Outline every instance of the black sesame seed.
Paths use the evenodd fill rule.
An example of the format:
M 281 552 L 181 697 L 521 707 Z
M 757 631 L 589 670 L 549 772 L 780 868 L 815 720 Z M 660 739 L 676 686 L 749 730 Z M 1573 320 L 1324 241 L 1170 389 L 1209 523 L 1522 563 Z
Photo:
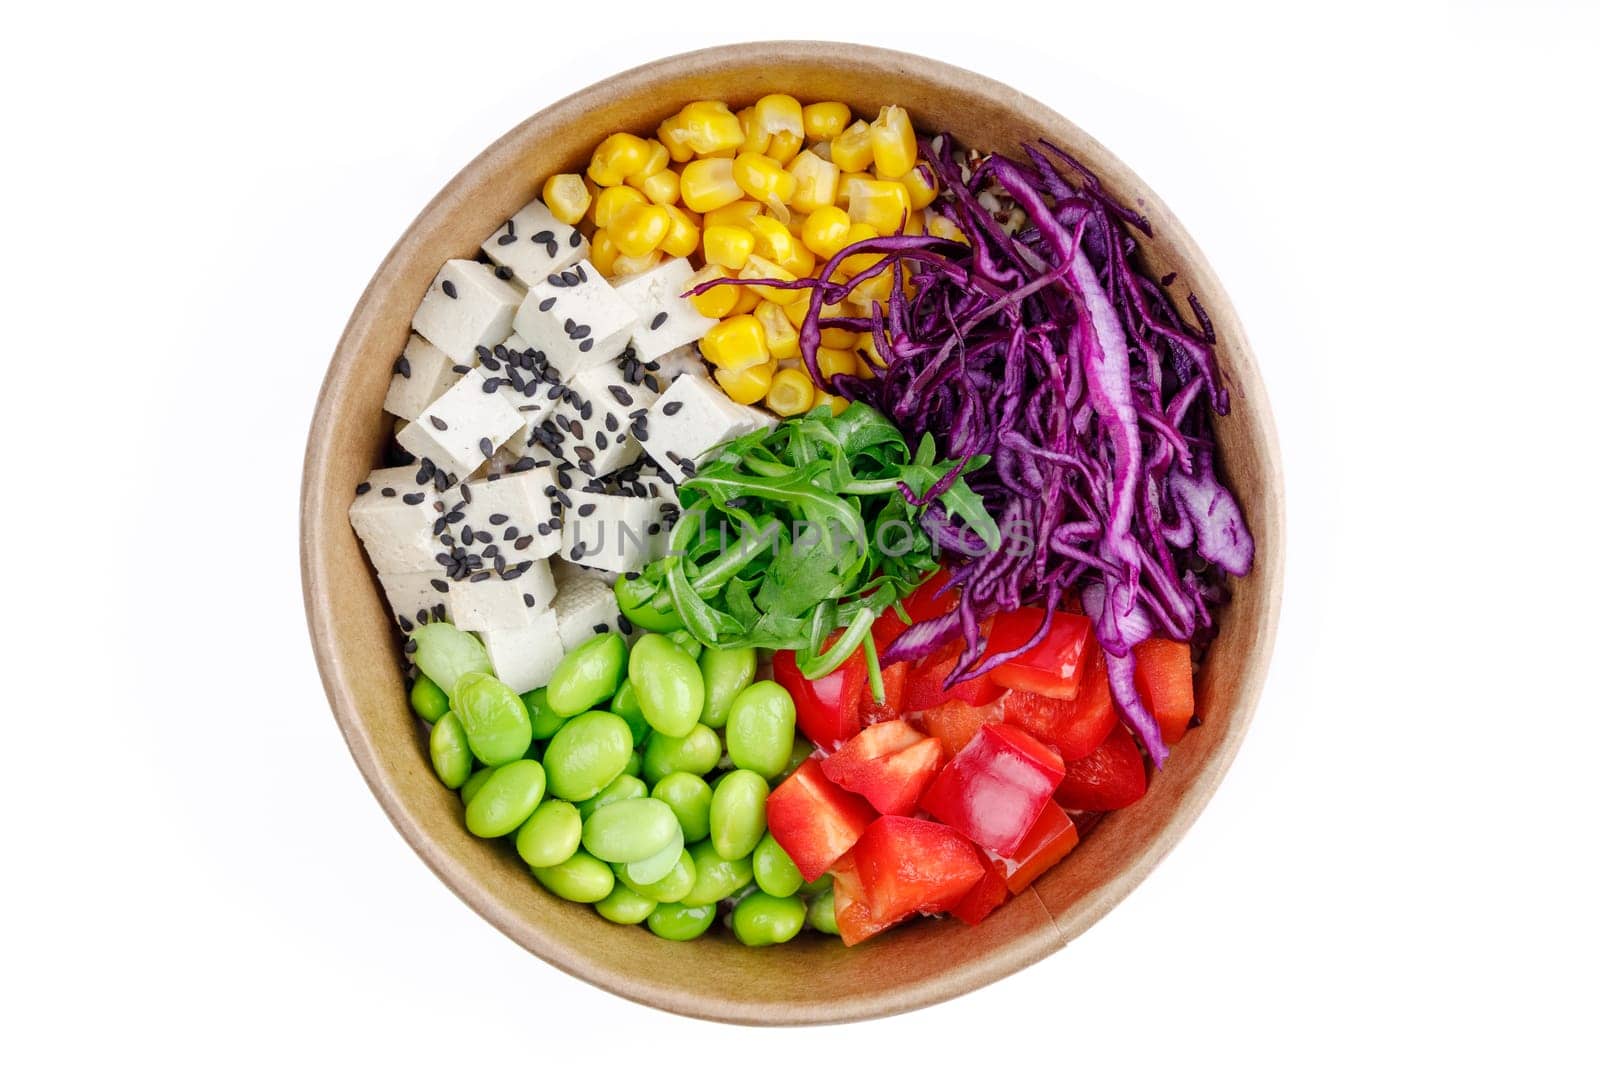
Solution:
M 531 457 L 524 457 L 520 458 L 511 465 L 510 470 L 514 473 L 522 473 L 534 468 L 536 461 Z
M 531 593 L 523 593 L 523 601 L 526 607 L 531 608 L 536 606 L 536 599 Z
M 620 386 L 613 385 L 608 387 L 609 391 L 613 397 L 617 399 L 618 403 L 625 406 L 633 404 L 633 400 L 632 396 L 627 390 Z
M 553 239 L 554 235 L 552 231 L 548 229 L 544 229 L 537 232 L 530 237 L 530 242 L 542 244 L 547 243 Z
M 514 243 L 517 238 L 513 233 L 508 233 L 500 236 L 497 241 L 497 245 L 504 246 Z
M 479 438 L 478 446 L 480 451 L 486 459 L 492 456 L 494 449 L 491 440 L 487 437 Z
M 417 650 L 418 645 L 415 639 L 412 639 L 407 641 L 404 647 L 405 654 L 414 654 Z
M 495 276 L 501 280 L 507 281 L 512 278 L 512 271 L 507 267 L 501 266 L 495 268 L 494 272 Z
M 454 364 L 452 367 L 452 372 L 459 375 L 464 374 L 471 369 L 469 366 L 462 364 Z
M 448 430 L 448 425 L 445 420 L 435 415 L 430 415 L 429 420 L 432 426 L 437 430 L 442 432 Z
M 487 571 L 479 571 L 469 576 L 468 581 L 475 582 L 486 580 L 492 577 L 491 573 Z
M 357 496 L 363 495 L 371 490 L 370 482 L 365 482 L 365 481 L 358 484 L 355 489 L 355 492 Z
M 682 407 L 682 402 L 678 401 L 671 401 L 664 405 L 662 409 L 664 414 L 669 417 L 675 415 Z
M 653 330 L 657 330 L 668 320 L 668 314 L 664 310 L 656 314 L 651 321 L 649 329 Z
M 615 432 L 620 428 L 620 423 L 614 413 L 608 412 L 605 417 L 605 425 L 608 430 Z
M 593 630 L 597 635 L 606 633 L 609 631 L 609 627 L 603 623 L 598 623 L 593 625 Z
M 500 378 L 487 378 L 482 387 L 483 392 L 489 394 L 494 394 L 505 380 Z
M 625 635 L 631 635 L 633 632 L 633 624 L 624 616 L 619 616 L 617 621 L 621 632 Z
M 403 633 L 410 634 L 412 630 L 413 625 L 409 619 L 403 616 L 397 617 L 397 622 Z
M 648 441 L 649 437 L 647 426 L 640 422 L 632 427 L 633 436 L 640 442 Z
M 449 280 L 444 280 L 441 285 L 441 289 L 448 298 L 457 299 L 457 290 L 453 282 Z
M 589 325 L 585 324 L 572 331 L 571 335 L 574 339 L 585 338 L 591 334 L 592 330 Z
M 384 487 L 381 491 L 381 495 L 387 498 L 394 498 L 397 494 L 396 490 L 392 487 Z
M 580 517 L 587 517 L 593 514 L 596 509 L 597 505 L 593 503 L 586 503 L 578 507 L 578 513 Z
M 436 561 L 442 566 L 448 567 L 453 564 L 454 560 L 453 554 L 441 552 L 434 557 Z
M 394 369 L 395 372 L 404 378 L 409 379 L 411 375 L 411 368 L 408 359 L 403 355 L 395 360 Z
M 533 537 L 526 535 L 516 539 L 513 544 L 514 548 L 520 551 L 526 550 L 532 544 Z
M 582 241 L 582 234 L 575 230 L 569 235 L 569 246 L 575 248 L 579 247 Z
M 578 285 L 581 281 L 585 280 L 585 276 L 578 272 L 569 270 L 561 272 L 560 276 L 564 285 L 569 287 Z
M 588 282 L 588 277 L 582 265 L 580 263 L 575 269 L 576 278 L 581 282 Z
M 448 585 L 443 579 L 434 578 L 430 580 L 430 584 L 437 592 L 444 593 L 448 591 Z
M 586 338 L 578 345 L 580 352 L 588 353 L 592 349 L 594 343 L 592 338 Z

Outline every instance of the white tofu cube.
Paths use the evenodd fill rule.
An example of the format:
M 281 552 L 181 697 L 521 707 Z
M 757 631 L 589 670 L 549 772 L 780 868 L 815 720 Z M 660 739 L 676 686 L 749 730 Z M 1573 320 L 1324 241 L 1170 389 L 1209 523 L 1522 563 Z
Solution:
M 586 479 L 600 478 L 638 459 L 641 445 L 636 436 L 657 397 L 658 384 L 630 356 L 623 359 L 630 364 L 629 372 L 613 361 L 587 370 L 567 384 L 563 398 L 543 425 L 532 433 L 532 441 L 562 462 L 571 465 Z M 629 381 L 629 375 L 640 379 L 639 385 Z
M 547 563 L 543 560 L 529 561 L 517 574 L 510 571 L 503 574 L 490 570 L 478 571 L 466 579 L 449 582 L 449 612 L 458 627 L 476 631 L 519 629 L 532 623 L 537 616 L 550 610 L 556 594 L 556 588 Z
M 692 475 L 696 464 L 714 448 L 769 423 L 763 414 L 729 399 L 718 386 L 699 377 L 683 375 L 667 388 L 648 414 L 643 448 L 662 470 L 678 482 Z
M 687 259 L 673 258 L 639 274 L 629 276 L 616 282 L 615 291 L 638 313 L 639 323 L 633 330 L 631 344 L 635 354 L 641 361 L 654 361 L 683 346 L 699 341 L 717 321 L 701 314 L 682 294 L 689 284 L 694 271 Z
M 514 333 L 501 345 L 494 348 L 483 367 L 501 378 L 500 391 L 519 413 L 524 426 L 506 444 L 507 450 L 515 457 L 533 454 L 536 458 L 549 459 L 533 447 L 532 432 L 551 414 L 564 391 L 560 386 L 559 374 L 550 369 L 543 353 L 537 351 L 520 335 Z
M 709 381 L 712 373 L 701 356 L 697 346 L 690 344 L 673 350 L 654 360 L 656 367 L 655 373 L 661 382 L 669 384 L 682 375 L 689 374 Z
M 489 380 L 480 369 L 472 368 L 459 376 L 459 380 L 397 434 L 397 440 L 409 452 L 418 457 L 426 457 L 448 473 L 464 479 L 485 462 L 499 446 L 523 428 L 523 422 L 513 403 L 496 388 L 486 388 Z
M 585 369 L 612 361 L 625 348 L 638 321 L 638 316 L 587 260 L 581 260 L 566 269 L 551 274 L 544 280 L 532 286 L 514 318 L 515 331 L 541 352 L 567 381 Z
M 481 631 L 477 634 L 483 642 L 496 676 L 517 692 L 524 693 L 547 684 L 565 654 L 560 641 L 554 611 L 544 611 L 519 628 Z
M 478 481 L 461 483 L 452 496 L 460 498 L 445 515 L 449 531 L 458 543 L 482 555 L 494 549 L 488 559 L 504 555 L 508 566 L 526 560 L 543 560 L 556 553 L 561 546 L 559 490 L 551 467 L 539 467 Z
M 417 626 L 431 622 L 451 621 L 452 616 L 448 605 L 450 584 L 446 581 L 443 571 L 436 568 L 428 572 L 398 575 L 379 575 L 379 581 L 397 623 L 402 631 L 408 634 Z
M 440 501 L 428 478 L 418 483 L 421 466 L 412 466 L 372 470 L 367 480 L 357 487 L 357 495 L 349 510 L 350 521 L 376 571 L 381 575 L 415 574 L 439 568 L 436 556 L 442 550 L 433 532 L 434 522 L 440 516 L 434 505 Z
M 559 635 L 564 647 L 570 649 L 598 634 L 620 630 L 618 605 L 611 585 L 590 573 L 580 578 L 563 583 L 555 599 L 554 607 Z
M 615 573 L 638 571 L 664 550 L 664 527 L 653 502 L 647 498 L 612 495 L 579 490 L 570 494 L 573 502 L 563 517 L 561 556 L 571 562 Z
M 457 363 L 472 365 L 478 347 L 492 347 L 511 335 L 513 319 L 523 298 L 520 288 L 496 276 L 492 267 L 470 260 L 450 260 L 441 268 L 413 317 L 413 328 Z
M 412 334 L 400 358 L 396 360 L 395 369 L 383 406 L 384 410 L 404 420 L 413 420 L 457 381 L 453 369 L 454 361 L 444 352 L 417 334 Z
M 535 199 L 520 210 L 482 244 L 482 250 L 493 262 L 510 270 L 521 284 L 528 288 L 589 255 L 589 242 L 575 229 L 557 220 L 542 201 Z

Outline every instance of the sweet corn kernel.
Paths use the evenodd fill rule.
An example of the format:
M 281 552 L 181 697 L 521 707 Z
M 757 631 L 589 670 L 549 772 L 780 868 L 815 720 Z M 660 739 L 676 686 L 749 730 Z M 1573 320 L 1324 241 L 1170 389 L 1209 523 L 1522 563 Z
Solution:
M 760 153 L 764 151 L 771 134 L 759 138 L 754 123 L 754 106 L 739 110 L 736 114 L 744 136 L 739 151 Z
M 587 171 L 589 177 L 603 187 L 618 186 L 628 177 L 641 171 L 651 157 L 651 148 L 645 140 L 633 134 L 619 132 L 606 137 L 595 150 Z
M 738 295 L 731 314 L 738 315 L 751 314 L 759 305 L 761 297 L 756 286 L 736 286 Z
M 869 179 L 855 184 L 849 198 L 849 213 L 852 224 L 863 223 L 870 226 L 880 234 L 891 234 L 899 232 L 910 209 L 909 197 L 906 187 L 898 181 L 882 181 Z
M 752 314 L 762 325 L 768 349 L 774 359 L 783 360 L 795 358 L 799 354 L 798 335 L 796 328 L 789 320 L 784 307 L 767 300 L 761 300 Z
M 729 317 L 713 326 L 699 341 L 703 357 L 719 369 L 738 370 L 770 361 L 771 356 L 761 324 L 752 314 L 742 314 Z
M 778 371 L 773 377 L 765 399 L 767 407 L 782 418 L 808 411 L 814 402 L 816 390 L 808 375 L 799 369 L 790 368 Z
M 759 203 L 768 204 L 775 200 L 786 205 L 794 198 L 797 185 L 796 178 L 775 161 L 763 155 L 744 151 L 733 161 L 733 178 L 747 196 Z
M 955 222 L 938 212 L 930 212 L 926 225 L 926 232 L 931 235 L 959 242 L 965 244 L 969 242 L 965 234 Z
M 823 325 L 821 332 L 821 344 L 831 347 L 849 349 L 856 343 L 857 335 L 854 331 L 840 327 L 830 327 Z M 800 298 L 793 303 L 784 306 L 785 315 L 797 330 L 801 328 L 809 309 L 814 290 L 800 290 Z M 837 305 L 824 304 L 819 315 L 819 321 L 825 324 L 829 320 L 849 314 L 846 310 Z
M 771 217 L 759 216 L 751 220 L 750 229 L 755 239 L 754 253 L 776 263 L 796 277 L 809 276 L 815 266 L 815 257 L 794 235 L 788 226 Z
M 779 133 L 787 133 L 802 137 L 805 133 L 802 107 L 797 99 L 787 94 L 769 94 L 759 99 L 752 110 L 755 128 L 766 134 L 769 139 Z
M 849 402 L 842 397 L 824 392 L 818 392 L 812 407 L 813 411 L 827 406 L 835 416 L 842 415 L 849 406 Z
M 744 142 L 744 134 L 737 115 L 724 103 L 719 101 L 698 101 L 684 106 L 679 116 L 685 131 L 684 139 L 699 156 L 707 156 L 720 152 L 737 150 Z
M 801 236 L 807 216 L 799 213 L 791 212 L 786 224 L 791 234 L 797 238 Z
M 856 353 L 847 349 L 823 346 L 817 349 L 818 369 L 824 382 L 828 382 L 837 374 L 855 375 Z
M 657 250 L 670 231 L 672 224 L 670 216 L 664 207 L 647 203 L 631 205 L 621 210 L 606 228 L 614 240 L 621 255 L 629 258 L 642 257 Z
M 590 260 L 601 274 L 609 277 L 613 274 L 616 261 L 620 254 L 613 239 L 607 231 L 599 230 L 591 237 Z
M 703 315 L 709 318 L 719 319 L 732 313 L 738 300 L 740 287 L 727 285 L 713 287 L 700 294 L 687 297 L 688 301 Z M 725 279 L 733 276 L 727 269 L 714 265 L 708 265 L 690 277 L 685 287 L 685 293 L 704 283 L 719 279 Z
M 703 235 L 703 249 L 706 262 L 727 268 L 734 271 L 741 269 L 756 246 L 756 237 L 749 231 L 738 227 L 719 225 L 713 225 L 706 228 Z
M 893 266 L 884 269 L 863 281 L 851 291 L 851 298 L 861 310 L 860 315 L 865 318 L 871 315 L 871 303 L 885 303 L 893 289 L 894 281 Z M 884 257 L 878 256 L 874 259 L 880 260 Z
M 695 152 L 688 139 L 688 131 L 681 112 L 663 121 L 658 127 L 657 136 L 667 150 L 672 161 L 676 163 L 684 163 L 694 158 Z
M 766 149 L 766 154 L 781 165 L 786 165 L 791 162 L 804 146 L 803 134 L 780 131 L 774 134 Z
M 680 194 L 680 175 L 675 171 L 667 168 L 644 179 L 636 186 L 653 203 L 664 205 L 676 204 Z
M 593 216 L 595 224 L 602 229 L 610 227 L 626 208 L 648 204 L 644 194 L 638 190 L 627 186 L 617 186 L 603 189 L 595 199 Z
M 625 183 L 643 191 L 645 181 L 652 176 L 666 171 L 672 161 L 669 152 L 663 143 L 656 139 L 650 139 L 644 142 L 648 146 L 649 153 L 643 165 L 635 172 L 625 178 Z
M 591 197 L 580 175 L 569 173 L 552 175 L 544 184 L 541 195 L 547 207 L 558 220 L 568 225 L 574 225 L 580 221 L 589 208 Z
M 880 261 L 884 257 L 877 253 L 858 253 L 845 258 L 839 265 L 839 272 L 846 277 L 852 277 Z M 879 232 L 867 224 L 852 222 L 847 234 L 847 245 L 854 244 L 880 236 Z
M 773 370 L 771 363 L 767 362 L 732 371 L 719 368 L 713 372 L 715 379 L 730 399 L 743 404 L 755 404 L 766 395 L 772 384 Z
M 618 256 L 613 265 L 612 273 L 614 277 L 623 277 L 633 274 L 641 273 L 658 265 L 663 258 L 660 250 L 656 249 L 642 256 Z
M 917 156 L 916 138 L 909 116 L 904 108 L 892 105 L 882 108 L 870 128 L 871 153 L 875 168 L 885 179 L 898 179 L 910 171 L 915 164 Z
M 871 128 L 865 121 L 857 120 L 831 140 L 831 161 L 847 172 L 864 171 L 873 161 Z
M 802 229 L 801 239 L 805 246 L 818 257 L 830 258 L 847 245 L 850 226 L 849 217 L 845 211 L 830 204 L 818 208 L 809 215 Z
M 873 367 L 884 368 L 888 365 L 879 352 L 874 336 L 870 333 L 861 334 L 855 346 L 855 354 Z
M 740 278 L 765 279 L 780 281 L 793 281 L 797 276 L 766 257 L 753 253 L 748 258 L 746 264 L 739 273 Z M 803 291 L 798 289 L 780 289 L 758 285 L 743 287 L 762 299 L 767 299 L 782 306 L 798 300 Z
M 802 109 L 802 117 L 804 133 L 807 139 L 817 141 L 830 141 L 841 133 L 852 122 L 852 114 L 847 104 L 835 101 L 810 103 Z
M 582 179 L 590 198 L 590 202 L 583 221 L 592 226 L 594 225 L 594 217 L 597 209 L 599 194 L 605 190 L 593 181 L 585 174 Z
M 925 162 L 920 162 L 898 180 L 906 186 L 911 207 L 917 211 L 930 205 L 938 195 L 938 186 L 931 167 Z M 877 177 L 883 178 L 884 174 L 875 167 L 874 172 Z
M 754 201 L 743 199 L 707 212 L 704 221 L 706 227 L 717 225 L 749 228 L 751 220 L 763 213 L 763 205 Z
M 662 205 L 667 212 L 672 224 L 667 236 L 661 243 L 661 250 L 668 255 L 681 258 L 689 256 L 699 248 L 701 237 L 701 230 L 691 215 L 676 205 Z
M 869 380 L 877 377 L 876 371 L 872 365 L 858 355 L 855 361 L 855 376 L 859 378 Z
M 900 232 L 907 235 L 920 236 L 925 233 L 925 212 L 920 210 L 912 210 L 907 216 Z
M 839 167 L 808 150 L 799 153 L 787 168 L 796 181 L 796 187 L 790 203 L 793 208 L 802 212 L 814 212 L 820 207 L 834 204 L 840 175 Z
M 741 190 L 734 177 L 734 165 L 731 159 L 697 159 L 685 165 L 680 177 L 680 195 L 683 203 L 691 210 L 704 213 L 737 201 L 741 196 Z
M 871 174 L 867 172 L 849 172 L 840 174 L 834 202 L 836 206 L 848 209 L 849 199 L 852 193 L 861 182 L 872 180 Z

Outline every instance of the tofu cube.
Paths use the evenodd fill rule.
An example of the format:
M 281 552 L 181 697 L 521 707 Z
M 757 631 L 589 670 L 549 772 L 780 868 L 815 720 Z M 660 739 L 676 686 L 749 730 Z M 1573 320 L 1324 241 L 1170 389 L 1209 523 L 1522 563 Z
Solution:
M 436 568 L 429 572 L 399 575 L 379 575 L 379 581 L 397 623 L 402 631 L 409 634 L 416 626 L 439 621 L 452 621 L 448 600 L 450 585 L 446 580 L 443 571 Z
M 478 571 L 467 578 L 449 583 L 449 612 L 458 627 L 476 631 L 511 630 L 526 627 L 538 616 L 550 610 L 556 594 L 556 588 L 547 563 L 543 560 L 530 560 L 516 570 L 501 573 L 491 570 Z
M 730 400 L 717 385 L 698 377 L 683 374 L 668 387 L 648 414 L 643 448 L 661 469 L 678 482 L 692 476 L 697 462 L 705 458 L 713 448 L 770 423 L 761 412 Z
M 576 468 L 586 479 L 600 478 L 638 459 L 641 447 L 637 435 L 657 397 L 658 382 L 644 373 L 638 362 L 624 356 L 624 362 L 630 362 L 630 370 L 625 371 L 619 362 L 609 362 L 583 372 L 566 385 L 562 399 L 543 426 L 534 432 L 531 439 L 557 459 Z M 641 381 L 630 382 L 630 374 Z
M 555 600 L 553 611 L 556 617 L 559 636 L 564 647 L 570 649 L 598 634 L 620 630 L 620 614 L 617 602 L 611 585 L 590 573 L 562 584 Z
M 350 521 L 376 571 L 381 575 L 407 575 L 436 570 L 439 565 L 435 557 L 442 550 L 433 530 L 440 501 L 429 479 L 418 480 L 423 468 L 412 466 L 374 470 L 357 490 L 357 495 L 349 510 Z
M 412 455 L 429 458 L 441 469 L 463 480 L 485 462 L 499 446 L 523 428 L 523 421 L 513 403 L 496 388 L 489 388 L 489 380 L 479 368 L 468 368 L 455 383 L 397 434 L 397 441 Z
M 404 420 L 413 420 L 456 382 L 454 362 L 448 355 L 419 335 L 412 333 L 396 366 L 382 409 Z
M 511 334 L 513 320 L 523 296 L 520 288 L 496 276 L 492 267 L 472 260 L 449 260 L 441 269 L 426 293 L 413 318 L 413 328 L 458 364 L 474 364 L 476 349 L 501 343 Z
M 557 220 L 541 200 L 535 199 L 516 213 L 480 247 L 495 264 L 508 268 L 522 285 L 529 287 L 589 255 L 589 242 L 575 229 Z
M 554 611 L 545 611 L 532 618 L 525 626 L 509 629 L 479 631 L 478 635 L 484 644 L 496 676 L 517 692 L 524 693 L 547 684 L 565 654 L 560 641 Z
M 466 482 L 457 486 L 446 519 L 449 532 L 457 543 L 492 561 L 497 556 L 504 556 L 508 565 L 528 560 L 544 560 L 558 552 L 561 544 L 560 519 L 562 509 L 552 467 L 538 467 L 480 481 Z
M 566 381 L 582 371 L 611 361 L 626 348 L 639 317 L 587 260 L 582 260 L 530 287 L 514 319 L 515 331 L 537 350 L 541 351 Z
M 533 447 L 532 433 L 553 411 L 563 391 L 559 374 L 550 368 L 545 356 L 515 332 L 501 345 L 493 349 L 484 367 L 501 378 L 500 391 L 519 413 L 524 426 L 505 445 L 514 458 L 531 454 L 540 459 L 551 459 Z
M 710 380 L 712 373 L 701 356 L 697 346 L 691 344 L 675 349 L 653 360 L 655 367 L 654 373 L 662 383 L 669 384 L 681 376 L 686 374 Z
M 703 315 L 682 295 L 694 273 L 688 259 L 673 258 L 639 274 L 629 276 L 616 282 L 615 290 L 638 314 L 639 322 L 632 332 L 631 345 L 635 354 L 641 361 L 652 362 L 683 346 L 699 341 L 717 321 Z
M 647 498 L 606 494 L 579 490 L 570 494 L 573 502 L 563 517 L 561 556 L 571 562 L 614 573 L 624 573 L 640 570 L 665 549 L 665 530 L 654 503 Z

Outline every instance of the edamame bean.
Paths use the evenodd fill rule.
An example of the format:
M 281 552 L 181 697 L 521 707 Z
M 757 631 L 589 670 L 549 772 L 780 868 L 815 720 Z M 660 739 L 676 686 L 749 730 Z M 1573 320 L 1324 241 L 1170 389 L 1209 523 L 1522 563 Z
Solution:
M 675 837 L 681 837 L 681 830 L 671 809 L 663 802 L 646 797 L 618 800 L 597 810 L 584 821 L 583 847 L 597 858 L 606 862 L 628 864 L 654 856 L 669 846 Z M 675 861 L 675 854 L 668 864 Z
M 816 746 L 806 738 L 797 734 L 791 755 L 783 773 L 785 778 L 799 768 L 816 750 Z
M 700 655 L 699 661 L 705 692 L 705 705 L 701 717 L 702 723 L 715 728 L 724 728 L 733 699 L 753 681 L 756 668 L 756 654 L 753 648 L 726 649 L 708 648 Z
M 783 943 L 793 938 L 803 927 L 807 914 L 806 903 L 794 898 L 780 898 L 758 891 L 747 896 L 735 906 L 732 916 L 732 929 L 739 941 L 748 946 L 762 946 Z
M 449 708 L 448 695 L 434 682 L 424 674 L 419 674 L 412 686 L 409 699 L 413 710 L 429 724 L 437 722 Z
M 710 839 L 718 855 L 727 860 L 739 859 L 751 855 L 766 831 L 766 803 L 769 791 L 766 781 L 754 771 L 739 769 L 722 776 L 714 788 L 709 817 Z
M 692 658 L 697 660 L 705 649 L 687 630 L 679 629 L 662 634 L 669 642 Z
M 615 884 L 615 877 L 608 866 L 587 853 L 580 850 L 563 862 L 552 866 L 531 868 L 535 879 L 556 895 L 564 899 L 581 903 L 593 903 L 601 900 L 610 894 Z
M 786 897 L 795 895 L 804 883 L 803 877 L 794 862 L 770 834 L 765 833 L 752 854 L 752 865 L 755 882 L 762 891 L 774 897 Z
M 766 680 L 751 684 L 735 698 L 729 711 L 726 733 L 728 752 L 735 766 L 754 771 L 767 779 L 782 773 L 788 765 L 794 745 L 796 713 L 793 699 L 783 687 L 774 681 Z
M 530 817 L 543 797 L 546 783 L 545 770 L 536 760 L 517 760 L 497 768 L 467 805 L 465 819 L 469 831 L 478 836 L 489 838 L 504 836 L 515 830 Z
M 638 777 L 642 770 L 642 756 L 636 749 L 630 753 L 628 760 L 624 768 L 624 773 L 630 776 Z
M 660 633 L 683 629 L 683 622 L 675 608 L 671 606 L 670 596 L 663 592 L 659 594 L 668 604 L 664 607 L 658 607 L 654 600 L 658 594 L 655 584 L 643 578 L 633 578 L 623 575 L 614 583 L 614 591 L 620 612 L 634 624 L 644 630 Z
M 642 773 L 647 782 L 658 782 L 673 773 L 684 772 L 703 776 L 713 770 L 717 765 L 722 753 L 721 743 L 716 733 L 704 724 L 695 724 L 685 736 L 680 738 L 657 732 L 652 733 L 646 745 L 642 762 Z
M 609 710 L 623 718 L 629 724 L 635 746 L 641 744 L 650 732 L 650 727 L 643 714 L 631 679 L 625 677 L 611 701 Z
M 410 635 L 416 646 L 411 658 L 417 667 L 446 694 L 453 694 L 460 677 L 471 672 L 492 673 L 492 665 L 485 649 L 476 637 L 448 623 L 436 622 L 415 628 Z
M 594 905 L 596 911 L 609 921 L 623 925 L 635 925 L 645 921 L 657 906 L 657 902 L 649 899 L 637 893 L 623 884 L 616 884 L 608 896 Z
M 815 880 L 803 883 L 800 890 L 801 894 L 809 897 L 831 890 L 833 886 L 833 877 L 831 873 L 825 872 Z
M 704 702 L 704 687 L 698 666 L 693 658 L 673 645 L 665 636 L 647 633 L 635 644 L 629 657 L 629 674 L 646 721 L 656 732 L 679 738 L 686 736 L 698 721 Z
M 662 777 L 650 792 L 653 797 L 663 801 L 674 811 L 687 841 L 694 842 L 705 838 L 709 832 L 710 809 L 713 793 L 702 777 L 680 770 Z
M 517 693 L 490 673 L 470 672 L 461 676 L 452 694 L 452 710 L 464 726 L 470 747 L 479 760 L 490 766 L 499 766 L 525 757 L 532 742 L 531 724 L 527 710 Z
M 695 868 L 696 878 L 694 885 L 680 903 L 692 906 L 715 903 L 733 894 L 750 883 L 753 877 L 751 863 L 747 857 L 733 860 L 723 859 L 707 839 L 690 846 L 689 852 Z
M 628 874 L 628 865 L 619 865 L 616 869 L 617 878 L 641 895 L 661 903 L 677 903 L 693 889 L 696 877 L 696 868 L 687 850 L 681 850 L 678 859 L 666 876 L 652 883 L 639 883 Z
M 456 789 L 464 785 L 472 771 L 472 755 L 464 728 L 454 713 L 450 711 L 440 718 L 430 730 L 429 739 L 430 758 L 437 777 L 449 788 Z
M 717 909 L 714 903 L 696 906 L 679 903 L 664 903 L 657 906 L 647 919 L 648 928 L 658 936 L 671 941 L 690 941 L 702 935 L 709 929 L 716 917 Z
M 646 783 L 635 776 L 629 774 L 625 771 L 592 798 L 579 804 L 578 811 L 584 820 L 588 820 L 594 812 L 607 805 L 622 800 L 646 797 L 650 794 Z
M 469 803 L 496 768 L 482 767 L 475 771 L 471 775 L 458 791 L 464 805 Z
M 515 846 L 519 854 L 530 867 L 547 867 L 561 864 L 573 856 L 581 846 L 582 820 L 576 808 L 569 802 L 553 798 L 542 802 L 517 832 Z
M 622 772 L 631 754 L 631 735 L 625 722 L 610 712 L 590 711 L 570 719 L 550 741 L 544 755 L 544 766 L 548 776 L 550 792 L 555 796 L 575 802 L 586 800 L 594 796 Z
M 670 842 L 662 850 L 647 858 L 625 864 L 624 868 L 629 878 L 637 884 L 652 884 L 668 876 L 673 870 L 683 850 L 684 842 L 682 833 L 674 818 L 672 825 L 672 834 Z
M 547 698 L 555 714 L 565 717 L 577 715 L 610 699 L 620 685 L 627 656 L 627 647 L 621 636 L 612 631 L 589 638 L 568 653 L 557 667 L 546 688 Z
M 835 897 L 831 886 L 827 891 L 812 899 L 807 908 L 807 919 L 812 927 L 826 934 L 837 935 L 839 931 L 835 910 Z
M 545 688 L 540 688 L 523 694 L 521 698 L 529 715 L 531 735 L 534 740 L 545 740 L 552 737 L 566 721 L 551 710 Z

